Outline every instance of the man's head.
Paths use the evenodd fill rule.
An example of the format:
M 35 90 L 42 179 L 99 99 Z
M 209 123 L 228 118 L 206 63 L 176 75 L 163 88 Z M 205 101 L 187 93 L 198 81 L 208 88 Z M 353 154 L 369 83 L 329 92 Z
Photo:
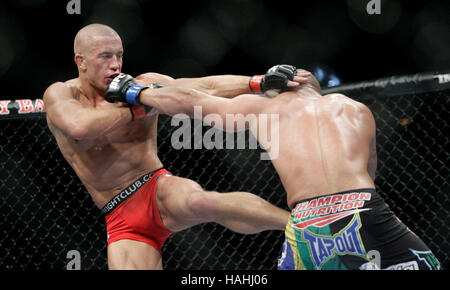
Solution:
M 100 24 L 90 24 L 78 31 L 74 41 L 74 60 L 77 65 L 80 77 L 89 82 L 89 84 L 98 90 L 104 91 L 115 76 L 121 73 L 122 65 L 122 60 L 123 50 L 121 38 L 115 30 L 108 26 Z
M 303 88 L 308 87 L 312 88 L 318 92 L 320 94 L 322 94 L 320 84 L 316 77 L 311 73 L 309 77 L 308 76 L 308 81 L 305 83 L 296 88 L 296 91 L 300 90 Z M 308 72 L 308 71 L 301 69 L 297 69 L 297 71 L 302 72 Z

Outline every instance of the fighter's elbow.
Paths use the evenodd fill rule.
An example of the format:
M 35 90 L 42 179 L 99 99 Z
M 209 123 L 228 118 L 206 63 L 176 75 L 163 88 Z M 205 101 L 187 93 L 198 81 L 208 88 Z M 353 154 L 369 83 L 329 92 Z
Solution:
M 87 125 L 82 122 L 78 122 L 74 121 L 75 122 L 71 122 L 71 123 L 66 131 L 68 135 L 74 139 L 79 141 L 83 140 L 88 139 L 89 135 L 89 130 Z
M 82 118 L 74 118 L 73 115 L 71 119 L 64 116 L 58 112 L 50 110 L 47 113 L 48 121 L 55 127 L 59 129 L 63 134 L 74 139 L 79 140 L 86 139 L 89 133 L 89 130 L 87 120 Z
M 81 141 L 98 137 L 99 132 L 98 127 L 99 123 L 98 120 L 93 119 L 86 115 L 80 114 L 79 116 L 72 119 L 66 123 L 66 131 L 73 139 Z

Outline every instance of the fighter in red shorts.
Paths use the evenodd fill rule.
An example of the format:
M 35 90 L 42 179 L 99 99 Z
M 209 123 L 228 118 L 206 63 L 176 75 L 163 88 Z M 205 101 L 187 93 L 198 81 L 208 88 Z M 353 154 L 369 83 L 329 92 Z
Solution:
M 77 33 L 74 43 L 74 58 L 79 74 L 78 78 L 52 84 L 44 94 L 48 125 L 55 138 L 62 153 L 84 185 L 95 203 L 106 215 L 108 237 L 108 265 L 110 269 L 162 269 L 161 248 L 165 240 L 170 234 L 201 223 L 216 222 L 236 232 L 248 234 L 269 230 L 284 230 L 289 216 L 288 212 L 272 205 L 254 194 L 243 192 L 220 193 L 206 191 L 194 181 L 172 175 L 165 169 L 157 154 L 157 112 L 142 106 L 130 106 L 124 103 L 109 103 L 103 98 L 107 88 L 113 79 L 121 73 L 123 49 L 120 37 L 114 30 L 105 25 L 93 24 L 83 28 Z M 218 96 L 229 97 L 251 92 L 249 86 L 250 77 L 226 75 L 190 80 L 185 84 Z M 173 82 L 172 78 L 154 73 L 147 73 L 136 78 L 138 84 L 145 85 L 156 83 L 164 85 Z M 296 76 L 287 82 L 287 86 L 297 86 L 304 78 Z M 272 73 L 271 77 L 285 80 L 283 76 Z M 271 88 L 268 81 L 266 88 Z M 275 80 L 274 85 L 279 85 Z
M 103 207 L 102 212 L 105 216 L 108 236 L 108 245 L 117 241 L 124 239 L 130 239 L 142 242 L 152 246 L 161 254 L 161 250 L 165 240 L 172 234 L 163 224 L 158 208 L 156 198 L 157 186 L 157 182 L 160 177 L 173 175 L 163 168 L 158 170 L 144 175 L 137 180 L 118 194 Z

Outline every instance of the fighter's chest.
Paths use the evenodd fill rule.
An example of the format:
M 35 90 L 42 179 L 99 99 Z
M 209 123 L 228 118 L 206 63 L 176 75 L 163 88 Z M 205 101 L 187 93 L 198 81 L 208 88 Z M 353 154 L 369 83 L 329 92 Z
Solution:
M 84 107 L 92 109 L 96 109 L 100 110 L 108 108 L 118 108 L 127 106 L 127 104 L 126 103 L 118 102 L 112 103 L 108 102 L 104 99 L 99 97 L 94 99 L 90 99 L 83 95 L 84 94 L 79 94 L 79 95 L 75 97 Z
M 143 120 L 133 121 L 121 126 L 106 134 L 95 139 L 88 143 L 84 144 L 86 149 L 84 152 L 90 159 L 95 160 L 110 159 L 111 153 L 114 153 L 115 158 L 119 157 L 120 153 L 118 153 L 127 151 L 131 148 L 135 148 L 137 146 L 146 146 L 151 140 L 151 127 L 149 123 L 150 120 Z
M 148 118 L 144 118 L 139 120 L 133 121 L 118 127 L 109 133 L 104 136 L 113 143 L 118 142 L 132 142 L 141 140 L 143 141 L 148 138 L 149 133 L 151 126 L 151 120 Z

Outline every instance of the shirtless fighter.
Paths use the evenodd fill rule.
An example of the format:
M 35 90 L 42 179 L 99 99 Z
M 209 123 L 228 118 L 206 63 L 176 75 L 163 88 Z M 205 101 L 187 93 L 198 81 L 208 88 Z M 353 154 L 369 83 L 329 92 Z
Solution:
M 380 195 L 376 192 L 374 182 L 377 163 L 375 121 L 368 107 L 341 94 L 331 94 L 323 96 L 317 80 L 311 74 L 307 82 L 270 98 L 247 94 L 228 99 L 216 97 L 194 89 L 166 87 L 155 89 L 146 89 L 135 95 L 128 93 L 130 84 L 121 84 L 122 90 L 110 90 L 116 99 L 129 101 L 145 104 L 167 114 L 183 113 L 193 117 L 195 106 L 201 106 L 203 115 L 219 114 L 223 121 L 218 127 L 223 130 L 233 129 L 236 124 L 227 124 L 226 114 L 233 114 L 239 123 L 238 114 L 243 118 L 250 114 L 258 116 L 245 124 L 258 139 L 257 123 L 260 117 L 269 114 L 278 114 L 279 124 L 270 124 L 267 130 L 278 130 L 279 145 L 275 156 L 271 149 L 268 153 L 287 193 L 287 201 L 291 214 L 285 232 L 285 239 L 278 265 L 280 269 L 440 269 L 440 264 L 428 247 L 391 212 Z M 259 78 L 252 78 L 251 87 L 258 88 Z M 278 67 L 291 67 L 283 65 Z
M 108 265 L 110 269 L 162 269 L 161 249 L 165 240 L 170 234 L 204 222 L 216 222 L 236 232 L 248 234 L 269 230 L 284 230 L 288 219 L 289 213 L 252 194 L 244 192 L 234 192 L 223 194 L 205 191 L 200 185 L 189 179 L 174 176 L 164 168 L 157 154 L 157 112 L 143 106 L 130 106 L 125 103 L 112 104 L 105 101 L 104 94 L 111 81 L 121 73 L 123 49 L 120 37 L 111 27 L 93 23 L 83 28 L 77 33 L 74 43 L 74 58 L 79 74 L 78 78 L 52 84 L 44 93 L 48 126 L 55 137 L 60 150 L 90 194 L 93 200 L 106 216 Z M 201 89 L 218 96 L 229 97 L 251 92 L 249 85 L 250 77 L 226 75 L 209 77 L 188 83 L 194 88 Z M 137 77 L 137 82 L 142 85 L 171 83 L 174 79 L 155 73 L 148 73 Z M 287 86 L 297 86 L 302 77 L 296 77 L 287 82 Z M 271 77 L 277 79 L 280 75 L 271 73 Z M 268 80 L 266 88 L 271 86 Z

